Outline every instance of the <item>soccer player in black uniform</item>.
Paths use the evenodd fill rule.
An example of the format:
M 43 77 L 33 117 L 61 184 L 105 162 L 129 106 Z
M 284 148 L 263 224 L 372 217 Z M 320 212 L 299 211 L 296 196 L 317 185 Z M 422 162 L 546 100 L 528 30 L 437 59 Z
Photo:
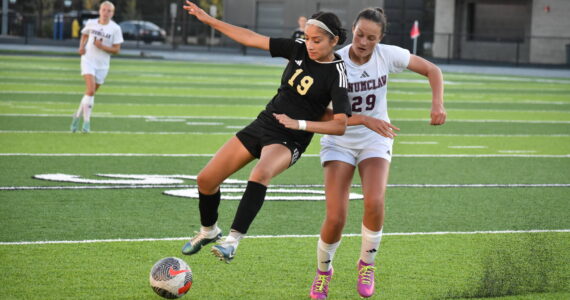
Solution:
M 220 184 L 227 178 L 255 159 L 260 159 L 251 171 L 245 191 L 239 205 L 229 234 L 223 241 L 212 248 L 212 252 L 218 257 L 228 263 L 233 259 L 239 242 L 247 232 L 264 201 L 267 188 L 271 179 L 285 170 L 296 162 L 309 144 L 314 133 L 342 135 L 346 128 L 347 120 L 351 112 L 348 100 L 346 74 L 343 62 L 334 52 L 334 47 L 343 43 L 346 39 L 346 35 L 337 16 L 331 13 L 317 13 L 308 22 L 305 30 L 306 40 L 273 38 L 261 35 L 247 29 L 231 25 L 211 17 L 192 2 L 186 1 L 185 10 L 202 22 L 221 32 L 230 38 L 243 45 L 270 51 L 271 56 L 287 58 L 289 62 L 283 73 L 280 86 L 277 93 L 253 122 L 227 141 L 200 172 L 197 177 L 201 230 L 183 246 L 182 253 L 188 255 L 196 253 L 205 245 L 221 238 L 222 232 L 217 223 L 220 200 Z M 333 105 L 333 120 L 320 121 L 330 101 Z

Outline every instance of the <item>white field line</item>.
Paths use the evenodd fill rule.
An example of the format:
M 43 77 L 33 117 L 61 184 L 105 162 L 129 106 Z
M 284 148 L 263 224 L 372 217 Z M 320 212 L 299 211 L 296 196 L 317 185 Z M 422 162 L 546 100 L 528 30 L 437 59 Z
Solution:
M 145 84 L 150 84 L 157 85 L 166 84 L 170 85 L 179 84 L 183 85 L 188 83 L 188 81 L 181 80 L 176 80 L 159 82 L 155 81 L 147 80 L 143 80 L 139 78 L 136 80 L 113 80 L 113 84 L 121 85 L 122 84 L 129 84 L 136 83 L 144 85 Z M 222 82 L 234 84 L 238 84 L 246 86 L 266 86 L 275 87 L 277 86 L 276 82 L 270 81 L 265 82 L 261 81 L 236 82 L 235 78 L 219 78 L 215 78 L 218 83 Z M 185 79 L 189 80 L 193 80 L 193 83 L 198 83 L 213 86 L 212 77 L 207 77 L 185 76 Z M 59 78 L 56 80 L 60 82 L 63 81 L 68 82 L 74 85 L 84 85 L 84 82 L 75 78 Z M 24 77 L 0 76 L 0 79 L 17 79 L 29 81 L 31 78 Z M 34 82 L 39 81 L 52 81 L 55 79 L 49 78 L 33 78 Z M 449 84 L 457 84 L 453 82 L 449 82 Z M 178 79 L 181 78 L 177 76 Z
M 185 84 L 189 81 L 179 81 L 175 80 L 164 82 L 159 82 L 147 80 L 126 80 L 113 80 L 114 84 L 129 83 L 138 83 L 163 84 L 161 83 L 170 84 Z M 199 83 L 207 83 L 211 85 L 212 77 L 198 76 L 184 76 L 183 79 L 191 79 Z M 391 82 L 408 83 L 416 83 L 429 84 L 429 81 L 424 79 L 390 79 Z M 444 81 L 444 85 L 482 85 L 483 83 L 470 82 L 464 81 L 465 82 Z M 240 82 L 244 85 L 257 85 L 276 86 L 276 82 Z M 84 83 L 76 78 L 58 78 L 57 81 L 62 81 L 71 82 L 79 84 L 83 84 Z M 0 76 L 0 79 L 7 79 L 30 80 L 30 77 L 14 76 Z M 237 81 L 232 78 L 216 78 L 216 81 L 235 83 Z M 38 78 L 33 78 L 34 81 L 52 81 L 55 79 L 42 77 Z M 175 77 L 179 80 L 180 76 L 167 75 L 161 74 L 161 76 L 152 76 L 155 77 Z M 148 77 L 147 75 L 142 77 Z
M 210 90 L 214 87 L 210 86 L 205 86 L 200 87 L 196 86 L 192 87 L 180 86 L 161 86 L 153 85 L 154 90 L 166 90 L 170 91 L 175 90 L 182 91 L 195 90 L 193 91 L 200 90 Z M 56 84 L 50 83 L 40 83 L 34 82 L 33 86 L 42 86 L 49 87 L 60 86 L 64 87 L 75 86 L 84 86 L 84 84 L 80 82 L 74 83 L 75 84 L 63 83 Z M 215 89 L 217 91 L 242 91 L 244 92 L 251 91 L 251 88 L 244 84 L 244 87 L 240 87 L 230 88 L 217 86 Z M 29 83 L 10 83 L 10 85 L 29 85 Z M 279 86 L 277 84 L 273 84 L 274 88 Z M 0 85 L 2 84 L 0 81 Z
M 550 110 L 524 110 L 502 109 L 484 109 L 462 108 L 453 108 L 445 110 L 448 112 L 459 112 L 463 111 L 476 112 L 490 112 L 513 113 L 539 113 L 537 112 L 546 113 L 559 113 L 566 114 L 570 113 L 570 111 Z M 390 107 L 389 110 L 392 111 L 417 111 L 424 112 L 428 109 L 421 107 Z M 189 104 L 190 106 L 194 104 Z
M 167 95 L 159 93 L 118 93 L 100 92 L 96 94 L 99 96 L 123 96 L 146 97 L 161 97 L 184 98 L 211 98 L 228 99 L 232 98 L 245 99 L 259 99 L 270 100 L 271 96 L 267 97 L 263 96 L 241 96 L 201 95 L 190 95 L 186 94 L 174 95 Z M 81 96 L 81 93 L 73 92 L 55 92 L 45 91 L 37 92 L 33 91 L 9 90 L 0 91 L 0 94 L 30 94 L 32 95 L 37 94 L 46 95 L 44 94 L 63 95 L 77 95 Z M 59 104 L 70 104 L 68 103 L 62 102 Z
M 252 104 L 248 105 L 242 104 L 222 104 L 200 103 L 195 104 L 191 103 L 182 104 L 182 103 L 163 104 L 143 103 L 118 103 L 116 104 L 103 104 L 106 105 L 125 106 L 149 107 L 201 107 L 224 106 L 254 106 L 256 107 L 261 105 Z M 495 112 L 528 113 L 535 113 L 539 112 L 550 113 L 563 113 L 565 114 L 570 113 L 570 111 L 550 110 L 524 110 L 502 109 L 484 109 L 476 108 L 478 109 L 466 108 L 454 108 L 446 110 L 450 112 L 465 111 Z M 6 105 L 15 108 L 41 108 L 47 105 L 69 105 L 69 102 L 58 102 L 48 101 L 44 102 L 32 101 L 3 101 L 0 105 Z M 422 107 L 391 107 L 389 111 L 418 111 L 422 112 L 427 110 Z M 229 97 L 210 95 L 204 96 L 198 95 L 196 96 L 184 96 L 188 98 L 194 97 L 199 98 L 233 98 Z M 236 97 L 239 98 L 250 98 L 248 97 Z M 38 105 L 44 105 L 44 106 L 36 106 Z
M 487 146 L 448 146 L 448 148 L 455 149 L 485 149 L 489 147 Z
M 398 134 L 398 136 L 405 137 L 570 137 L 570 134 Z M 234 135 L 237 131 L 219 132 L 184 131 L 161 132 L 161 131 L 154 132 L 148 131 L 91 131 L 90 134 L 112 134 L 116 135 L 120 134 L 129 135 L 129 134 L 136 135 L 211 135 Z M 73 134 L 69 131 L 65 131 L 61 130 L 57 131 L 25 130 L 0 130 L 0 133 L 8 134 L 12 133 L 31 134 Z M 240 126 L 238 127 L 224 127 L 227 129 L 239 129 L 245 126 Z
M 228 116 L 163 116 L 141 115 L 109 115 L 109 113 L 96 113 L 91 115 L 92 117 L 101 118 L 131 119 L 138 119 L 140 118 L 149 120 L 156 121 L 164 119 L 206 119 L 241 120 L 254 120 L 255 116 L 250 117 Z M 71 117 L 72 113 L 68 114 L 0 114 L 0 116 L 15 117 Z
M 182 184 L 170 185 L 155 184 L 157 185 L 147 184 L 131 184 L 127 185 L 93 185 L 71 186 L 0 186 L 0 191 L 40 190 L 87 190 L 110 189 L 152 189 L 175 188 L 197 188 L 197 185 L 186 185 Z M 570 187 L 570 183 L 565 184 L 388 184 L 387 187 L 394 188 L 528 188 L 563 187 L 565 188 Z M 281 185 L 277 184 L 270 187 L 275 188 L 324 188 L 324 185 L 320 184 L 315 184 L 311 185 L 307 184 L 299 184 Z M 357 188 L 362 186 L 359 184 L 353 184 L 352 187 Z M 226 186 L 226 188 L 246 185 L 237 185 Z
M 493 74 L 484 76 L 458 73 L 452 76 L 460 79 L 456 81 L 460 83 L 470 84 L 483 82 L 482 83 L 488 82 L 490 79 L 495 81 L 535 82 L 540 83 L 570 83 L 570 81 L 563 78 L 558 79 L 538 78 L 532 78 L 527 76 L 513 77 L 502 76 Z M 206 75 L 188 75 L 182 72 L 168 72 L 146 73 L 142 75 L 149 77 L 151 76 L 160 77 L 174 77 L 172 76 L 187 78 L 200 78 L 204 77 L 209 78 L 213 76 L 226 75 L 228 73 L 224 73 L 217 71 L 219 72 L 213 72 L 203 73 Z M 0 65 L 21 70 L 32 70 L 37 71 L 38 69 L 48 71 L 77 71 L 77 67 L 65 68 L 67 67 L 39 66 L 28 67 L 19 65 L 13 62 L 0 62 Z M 427 80 L 421 79 L 412 79 L 395 77 L 389 80 L 394 82 L 403 81 L 410 81 L 427 82 Z M 115 73 L 125 74 L 137 76 L 141 76 L 141 73 L 130 71 L 125 71 L 117 70 Z M 232 75 L 236 76 L 251 75 L 251 73 L 243 72 L 232 72 Z M 269 64 L 268 67 L 276 67 L 273 64 Z M 275 77 L 279 75 L 279 73 L 275 73 Z
M 185 103 L 187 104 L 177 103 L 156 104 L 150 103 L 106 103 L 101 105 L 114 106 L 125 106 L 148 107 L 185 107 L 189 108 L 196 107 L 232 107 L 236 106 L 243 107 L 263 107 L 263 103 L 255 104 L 222 104 L 200 103 Z M 462 111 L 475 112 L 489 112 L 512 113 L 547 113 L 570 114 L 570 111 L 550 110 L 531 110 L 509 109 L 492 109 L 470 108 L 452 108 L 446 110 L 449 112 L 458 112 Z M 31 109 L 33 108 L 38 109 L 43 108 L 47 109 L 46 105 L 69 105 L 69 102 L 23 102 L 25 103 L 8 101 L 0 104 L 1 105 L 9 106 L 11 108 Z M 429 111 L 422 107 L 391 107 L 389 111 L 415 111 L 424 112 Z M 43 106 L 37 106 L 39 105 L 45 105 Z
M 446 120 L 446 123 L 462 122 L 465 123 L 522 123 L 543 124 L 570 124 L 570 121 L 564 120 L 509 120 L 487 119 L 452 119 L 450 120 Z M 395 118 L 390 121 L 397 122 L 407 122 L 411 121 L 415 122 L 418 121 L 429 122 L 431 119 L 411 119 Z
M 402 141 L 397 143 L 402 144 L 413 144 L 430 145 L 434 145 L 439 144 L 438 142 L 434 141 Z
M 123 131 L 92 131 L 88 134 L 113 134 L 117 135 L 121 134 L 128 135 L 130 134 L 135 135 L 232 135 L 236 133 L 235 131 L 227 132 L 193 132 L 195 131 L 189 132 L 149 132 L 135 131 L 131 132 Z M 16 131 L 6 130 L 0 130 L 0 133 L 12 133 L 35 134 L 73 134 L 69 131 L 22 131 L 14 130 Z
M 218 122 L 186 122 L 186 125 L 204 126 L 219 126 L 224 125 L 224 123 Z
M 212 157 L 214 154 L 163 154 L 141 153 L 0 153 L 0 156 L 14 156 L 59 157 Z M 508 157 L 531 158 L 570 158 L 570 154 L 556 155 L 541 155 L 519 154 L 394 154 L 393 157 L 412 158 L 491 158 Z M 303 154 L 303 157 L 309 157 L 318 158 L 320 154 Z
M 196 97 L 194 98 L 209 98 L 230 99 L 234 98 L 241 99 L 260 99 L 269 100 L 269 98 L 264 96 L 256 96 L 208 95 L 177 95 L 167 94 L 145 93 L 122 93 L 100 92 L 96 95 L 117 96 L 155 97 L 188 98 Z M 498 104 L 533 104 L 556 105 L 568 105 L 570 102 L 560 101 L 544 101 L 528 100 L 506 101 L 484 100 L 456 100 L 458 101 L 446 102 L 447 103 L 460 104 L 464 103 L 469 104 L 479 104 L 483 103 Z M 34 94 L 43 95 L 49 94 L 58 95 L 81 95 L 81 93 L 73 92 L 47 91 L 33 91 L 11 90 L 1 90 L 0 94 L 25 94 L 36 95 Z M 431 103 L 431 100 L 389 100 L 390 103 Z M 39 102 L 35 100 L 29 100 L 28 102 L 51 104 L 70 104 L 67 102 L 55 102 L 53 101 Z M 154 104 L 160 106 L 163 104 Z M 134 102 L 133 105 L 137 105 Z
M 115 118 L 119 119 L 124 118 L 130 119 L 135 118 L 140 118 L 158 120 L 162 118 L 169 119 L 182 119 L 186 118 L 191 119 L 216 119 L 239 120 L 252 120 L 256 117 L 215 116 L 164 116 L 142 115 L 112 115 L 108 113 L 96 113 L 92 115 L 92 117 L 101 118 Z M 445 121 L 448 123 L 518 123 L 545 124 L 570 124 L 570 121 L 566 120 L 511 120 L 489 119 L 453 119 Z M 8 113 L 0 114 L 0 116 L 13 117 L 71 117 L 73 110 L 70 109 L 70 114 L 30 114 Z M 393 122 L 429 122 L 431 119 L 419 119 L 395 118 L 394 117 Z M 208 105 L 209 107 L 220 106 L 242 106 L 240 105 Z
M 502 153 L 520 153 L 518 154 L 523 153 L 536 153 L 536 151 L 534 150 L 500 150 L 497 152 Z
M 98 243 L 129 242 L 147 242 L 170 241 L 188 240 L 191 237 L 173 237 L 171 238 L 151 238 L 129 239 L 115 239 L 71 240 L 49 241 L 31 241 L 9 242 L 0 242 L 0 245 L 34 245 L 57 244 L 75 244 Z M 514 234 L 537 233 L 569 233 L 570 229 L 561 229 L 557 230 L 522 230 L 484 231 L 458 232 L 418 232 L 396 233 L 384 233 L 383 236 L 419 236 L 442 235 L 463 235 L 486 234 Z M 268 235 L 246 236 L 246 238 L 253 239 L 286 238 L 317 238 L 320 236 L 315 234 L 316 235 Z M 343 237 L 358 237 L 362 235 L 357 233 L 350 234 L 343 234 Z

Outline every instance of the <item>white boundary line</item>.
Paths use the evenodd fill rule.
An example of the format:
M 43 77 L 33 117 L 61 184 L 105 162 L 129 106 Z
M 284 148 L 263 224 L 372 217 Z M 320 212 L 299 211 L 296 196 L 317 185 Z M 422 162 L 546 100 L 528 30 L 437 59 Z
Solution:
M 397 134 L 401 137 L 474 137 L 489 138 L 498 137 L 513 138 L 542 137 L 550 138 L 555 137 L 570 137 L 570 134 Z M 134 135 L 235 135 L 236 131 L 220 132 L 187 131 L 173 132 L 164 132 L 158 131 L 154 132 L 150 131 L 93 131 L 89 134 Z M 34 130 L 36 131 L 14 130 L 0 130 L 0 134 L 60 134 L 71 135 L 71 131 L 42 131 Z M 245 126 L 226 126 L 225 129 L 239 129 L 245 127 Z
M 95 113 L 92 117 L 103 118 L 113 118 L 117 119 L 132 118 L 144 118 L 148 119 L 150 118 L 155 119 L 159 118 L 198 119 L 216 119 L 239 120 L 251 120 L 255 119 L 255 116 L 250 117 L 220 116 L 165 116 L 143 115 L 110 115 L 99 113 Z M 447 120 L 447 123 L 508 123 L 541 124 L 570 124 L 570 120 L 511 120 L 489 119 L 453 119 L 451 120 Z M 8 113 L 0 114 L 0 116 L 11 117 L 70 117 L 72 114 L 70 109 L 70 114 L 30 114 Z M 392 122 L 429 122 L 431 119 L 420 119 L 398 118 L 393 118 Z M 220 106 L 231 106 L 229 105 L 217 105 Z M 249 105 L 252 106 L 257 107 L 257 105 Z M 40 107 L 31 107 L 35 109 Z
M 141 153 L 0 153 L 0 157 L 5 156 L 19 156 L 42 157 L 212 157 L 214 154 L 163 154 Z M 552 155 L 515 154 L 394 154 L 393 157 L 410 158 L 501 158 L 505 157 L 526 158 L 570 158 L 570 154 Z M 316 158 L 320 157 L 319 154 L 303 154 L 303 157 L 311 157 Z
M 187 240 L 190 237 L 175 237 L 171 238 L 152 238 L 130 239 L 111 239 L 89 240 L 72 240 L 50 241 L 31 241 L 9 242 L 0 242 L 0 245 L 34 245 L 57 244 L 74 244 L 97 243 L 130 242 L 146 242 L 169 241 Z M 511 234 L 534 233 L 570 233 L 570 229 L 561 229 L 557 230 L 514 230 L 492 231 L 452 232 L 419 232 L 397 233 L 384 233 L 383 236 L 413 236 L 436 235 L 462 235 L 485 234 Z M 246 238 L 258 239 L 273 238 L 317 238 L 320 236 L 315 234 L 316 235 L 268 235 L 246 236 Z M 354 233 L 352 234 L 343 234 L 343 237 L 358 237 L 362 235 Z
M 269 100 L 269 98 L 265 96 L 243 96 L 221 95 L 197 95 L 175 94 L 137 93 L 122 93 L 102 92 L 97 95 L 112 96 L 123 96 L 146 97 L 184 98 L 209 98 L 232 99 L 258 99 Z M 562 101 L 545 101 L 527 100 L 507 101 L 485 100 L 458 100 L 451 102 L 454 104 L 479 104 L 483 103 L 496 104 L 516 104 L 545 105 L 569 105 L 570 102 Z M 0 94 L 19 94 L 42 95 L 48 94 L 53 95 L 77 95 L 80 93 L 74 92 L 42 91 L 35 91 L 8 90 L 4 91 L 0 91 Z M 431 100 L 390 100 L 390 103 L 414 103 L 431 104 Z M 64 104 L 69 104 L 69 102 L 48 101 L 44 102 L 30 99 L 25 101 L 27 103 Z M 135 104 L 133 103 L 125 103 L 128 104 Z M 11 101 L 15 103 L 18 101 Z
M 196 185 L 186 185 L 182 184 L 176 185 L 166 185 L 158 184 L 154 185 L 150 184 L 131 184 L 129 185 L 91 185 L 69 186 L 0 186 L 0 191 L 40 190 L 78 190 L 101 189 L 148 189 L 171 188 L 196 188 Z M 388 184 L 387 187 L 394 188 L 533 188 L 537 187 L 541 188 L 548 187 L 570 187 L 570 183 L 549 183 L 545 184 Z M 277 184 L 275 185 L 271 185 L 272 188 L 324 188 L 324 185 L 320 184 L 307 185 L 298 185 L 294 184 L 288 185 L 283 185 Z M 359 184 L 353 184 L 352 188 L 358 188 L 362 186 Z M 227 186 L 224 188 L 236 187 L 236 185 Z
M 167 116 L 145 115 L 109 115 L 100 113 L 96 113 L 91 116 L 101 118 L 131 119 L 138 119 L 138 118 L 155 120 L 166 119 L 204 119 L 208 120 L 212 119 L 235 120 L 254 120 L 255 116 L 250 117 L 228 116 Z M 73 114 L 26 114 L 8 113 L 0 114 L 0 116 L 13 117 L 71 117 Z

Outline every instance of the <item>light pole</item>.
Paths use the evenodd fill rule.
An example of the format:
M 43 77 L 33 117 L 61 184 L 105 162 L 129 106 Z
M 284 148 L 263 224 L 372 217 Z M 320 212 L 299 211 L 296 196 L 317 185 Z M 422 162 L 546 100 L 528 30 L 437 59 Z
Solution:
M 171 36 L 172 48 L 176 50 L 176 46 L 174 38 L 175 32 L 175 20 L 177 12 L 177 8 L 178 4 L 176 3 L 171 3 L 170 5 L 171 23 Z

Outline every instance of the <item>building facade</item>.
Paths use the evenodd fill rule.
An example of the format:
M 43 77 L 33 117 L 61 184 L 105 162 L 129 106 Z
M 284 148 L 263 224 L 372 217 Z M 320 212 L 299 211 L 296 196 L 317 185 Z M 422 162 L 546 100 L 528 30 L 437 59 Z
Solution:
M 433 57 L 440 58 L 538 64 L 562 64 L 569 63 L 570 39 L 570 1 L 566 0 L 436 0 L 434 30 Z
M 259 33 L 274 37 L 289 37 L 296 28 L 298 17 L 302 15 L 308 17 L 316 11 L 330 11 L 338 15 L 349 34 L 349 42 L 351 37 L 350 31 L 352 23 L 358 12 L 367 7 L 383 7 L 388 18 L 387 34 L 382 43 L 397 45 L 412 50 L 412 41 L 409 37 L 409 32 L 415 20 L 419 21 L 421 33 L 416 54 L 440 59 L 543 64 L 570 64 L 570 16 L 570 0 L 368 0 L 241 0 L 224 0 L 224 20 L 232 24 L 247 27 Z M 223 44 L 232 44 L 228 39 L 224 39 Z

